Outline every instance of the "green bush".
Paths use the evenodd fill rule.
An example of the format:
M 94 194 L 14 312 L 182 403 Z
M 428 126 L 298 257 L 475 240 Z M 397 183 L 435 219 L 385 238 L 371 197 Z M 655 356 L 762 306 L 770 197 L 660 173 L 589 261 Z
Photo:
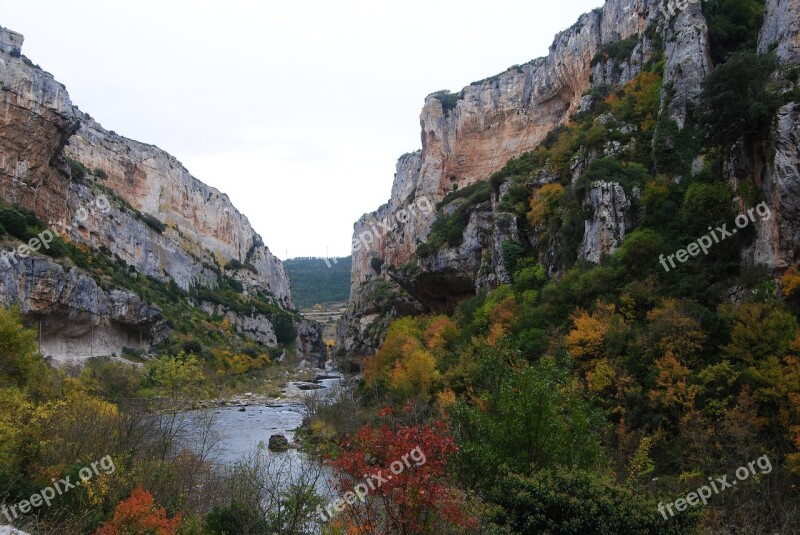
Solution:
M 99 168 L 96 168 L 93 173 L 99 178 L 104 180 L 108 178 L 108 174 L 103 170 Z
M 510 274 L 514 274 L 516 271 L 518 262 L 524 255 L 524 248 L 517 242 L 506 240 L 501 244 L 503 263 Z
M 142 221 L 148 226 L 160 234 L 164 232 L 167 228 L 167 225 L 162 222 L 157 218 L 149 214 L 145 213 L 139 213 L 138 217 Z
M 592 67 L 604 60 L 612 60 L 618 64 L 628 60 L 638 43 L 638 35 L 634 35 L 618 42 L 605 44 L 592 60 L 591 65 Z
M 371 257 L 370 264 L 372 269 L 376 274 L 380 274 L 384 263 L 383 259 L 377 257 L 373 257 L 372 259 Z
M 17 208 L 8 208 L 6 209 L 0 210 L 0 222 L 9 234 L 21 240 L 28 240 L 27 223 L 26 216 Z
M 84 165 L 77 161 L 67 157 L 67 162 L 70 168 L 71 176 L 73 180 L 79 182 L 83 181 L 87 173 L 87 169 Z
M 621 486 L 610 479 L 590 472 L 569 467 L 536 471 L 529 475 L 520 473 L 506 472 L 491 493 L 490 500 L 501 507 L 493 512 L 491 520 L 495 527 L 503 529 L 502 533 L 512 533 L 522 535 L 535 535 L 546 533 L 553 535 L 645 535 L 684 535 L 690 532 L 696 521 L 697 511 L 687 511 L 667 520 L 658 512 L 656 500 L 646 497 L 638 490 Z
M 433 93 L 431 96 L 439 100 L 443 108 L 445 115 L 456 107 L 458 101 L 463 98 L 463 92 L 456 93 L 452 93 L 448 90 L 443 90 Z

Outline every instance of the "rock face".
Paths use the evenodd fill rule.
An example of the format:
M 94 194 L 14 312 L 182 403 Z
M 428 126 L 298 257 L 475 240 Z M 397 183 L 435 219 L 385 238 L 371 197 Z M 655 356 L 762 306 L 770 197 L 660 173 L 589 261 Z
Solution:
M 18 203 L 41 214 L 49 214 L 55 219 L 67 219 L 69 215 L 66 191 L 70 182 L 67 165 L 60 152 L 79 125 L 78 116 L 63 85 L 59 84 L 51 75 L 33 66 L 21 53 L 23 36 L 0 27 L 0 148 L 0 196 L 9 203 Z
M 44 356 L 64 357 L 121 354 L 124 347 L 146 350 L 151 344 L 161 342 L 168 332 L 159 309 L 149 305 L 132 292 L 114 289 L 104 290 L 91 278 L 75 268 L 67 269 L 45 257 L 31 257 L 2 263 L 0 271 L 0 304 L 7 307 L 14 304 L 40 328 L 41 350 Z
M 753 245 L 745 254 L 745 261 L 751 264 L 762 264 L 773 270 L 783 270 L 796 261 L 800 255 L 800 168 L 800 104 L 793 102 L 784 106 L 779 110 L 771 132 L 772 145 L 767 152 L 774 153 L 774 158 L 767 162 L 763 171 L 763 193 L 772 215 L 768 220 L 761 222 L 757 229 L 757 237 Z M 763 26 L 760 33 L 758 47 L 759 52 L 764 53 L 774 48 L 777 57 L 784 63 L 796 65 L 800 62 L 800 0 L 767 0 Z
M 574 26 L 556 36 L 548 55 L 463 88 L 458 94 L 435 93 L 427 97 L 420 117 L 422 150 L 399 159 L 390 201 L 375 212 L 363 216 L 355 225 L 355 238 L 376 223 L 423 197 L 432 204 L 440 203 L 448 193 L 488 179 L 512 158 L 532 149 L 573 114 L 590 109 L 593 99 L 588 90 L 605 86 L 618 87 L 637 77 L 649 62 L 664 60 L 664 75 L 659 122 L 673 122 L 680 133 L 701 93 L 703 81 L 712 69 L 707 23 L 699 0 L 686 0 L 673 9 L 662 0 L 607 0 L 603 7 L 582 16 Z M 424 311 L 450 311 L 454 303 L 482 288 L 490 289 L 510 279 L 501 254 L 504 241 L 522 241 L 511 214 L 503 214 L 493 192 L 492 201 L 471 207 L 462 245 L 419 254 L 419 246 L 426 242 L 438 213 L 420 214 L 378 239 L 370 249 L 354 247 L 351 304 L 338 330 L 338 349 L 367 356 L 380 342 L 378 333 L 388 322 L 386 314 L 370 300 L 376 285 L 388 285 L 392 291 L 404 289 L 397 299 L 412 297 Z M 781 109 L 773 134 L 776 156 L 764 172 L 764 192 L 776 215 L 770 225 L 763 225 L 749 258 L 780 269 L 797 260 L 796 244 L 800 242 L 800 177 L 798 173 L 798 112 L 796 103 Z M 625 192 L 619 183 L 601 182 L 589 186 L 585 199 L 584 235 L 578 251 L 540 251 L 540 261 L 552 275 L 560 274 L 555 258 L 575 256 L 597 263 L 603 254 L 615 251 L 636 223 L 631 204 L 639 192 Z M 797 64 L 800 46 L 800 0 L 767 0 L 764 24 L 758 45 L 762 53 L 774 47 L 782 60 Z M 603 150 L 587 153 L 571 162 L 573 184 L 583 175 L 592 158 L 616 155 L 623 147 L 612 141 Z M 553 180 L 544 175 L 528 185 L 534 190 Z M 438 215 L 449 214 L 456 204 L 439 207 Z M 382 261 L 384 266 L 379 274 L 371 268 Z
M 631 205 L 621 184 L 600 181 L 593 184 L 587 192 L 584 204 L 593 214 L 592 218 L 585 221 L 585 231 L 580 256 L 594 263 L 599 263 L 602 253 L 613 253 L 624 241 L 626 230 L 631 227 L 630 214 Z
M 134 208 L 156 218 L 168 226 L 162 236 L 139 221 L 130 226 L 116 226 L 110 234 L 107 229 L 86 227 L 93 240 L 92 245 L 108 247 L 142 272 L 164 280 L 170 275 L 183 289 L 187 289 L 197 280 L 207 280 L 215 278 L 212 272 L 202 267 L 202 261 L 216 260 L 223 265 L 232 259 L 250 263 L 259 272 L 241 280 L 254 288 L 265 288 L 286 307 L 291 307 L 288 279 L 279 260 L 272 255 L 252 228 L 247 218 L 236 210 L 226 195 L 194 178 L 175 158 L 160 149 L 110 133 L 89 117 L 84 116 L 81 127 L 71 139 L 65 151 L 66 155 L 93 170 L 100 170 L 108 176 L 101 182 Z
M 104 252 L 121 260 L 138 273 L 166 283 L 172 280 L 184 291 L 196 286 L 214 289 L 222 274 L 241 283 L 245 296 L 259 296 L 286 310 L 293 310 L 288 279 L 281 262 L 266 247 L 245 216 L 234 207 L 226 195 L 194 178 L 174 157 L 154 146 L 134 141 L 108 131 L 72 104 L 64 87 L 21 54 L 23 36 L 0 27 L 0 196 L 8 204 L 16 203 L 31 210 L 66 239 Z M 57 356 L 119 353 L 122 347 L 144 347 L 159 340 L 166 328 L 155 311 L 129 317 L 115 315 L 117 299 L 132 306 L 131 297 L 90 287 L 91 279 L 53 265 L 46 269 L 55 293 L 41 292 L 41 283 L 36 282 L 37 291 L 31 295 L 29 275 L 4 271 L 0 262 L 0 276 L 6 279 L 7 292 L 0 296 L 6 304 L 19 302 L 25 312 L 55 329 L 43 331 L 43 349 Z M 225 309 L 222 313 L 244 335 L 267 346 L 276 346 L 275 328 L 263 314 L 242 315 Z M 301 357 L 319 356 L 321 347 L 314 335 L 315 327 L 298 318 L 295 326 L 302 334 L 297 344 Z M 65 318 L 77 318 L 74 325 L 56 332 L 72 298 L 80 300 L 85 291 L 97 296 L 90 306 L 75 302 L 75 311 L 67 312 Z M 67 158 L 83 165 L 90 173 L 85 179 L 73 178 Z M 95 331 L 97 347 L 86 349 L 83 339 L 85 330 Z M 42 270 L 49 260 L 36 257 L 35 265 Z M 224 268 L 232 259 L 245 267 Z M 197 303 L 204 308 L 214 308 L 218 305 Z
M 767 0 L 764 23 L 760 34 L 758 46 L 759 52 L 764 53 L 774 47 L 778 58 L 787 63 L 795 64 L 800 63 L 800 0 Z

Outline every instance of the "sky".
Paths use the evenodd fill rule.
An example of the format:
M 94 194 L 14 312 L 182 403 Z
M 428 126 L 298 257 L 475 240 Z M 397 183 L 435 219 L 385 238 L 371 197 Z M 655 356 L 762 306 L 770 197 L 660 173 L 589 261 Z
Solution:
M 0 25 L 25 35 L 23 53 L 66 85 L 72 101 L 110 131 L 157 146 L 176 156 L 195 177 L 227 194 L 278 258 L 349 255 L 354 221 L 388 201 L 398 156 L 421 148 L 419 116 L 426 95 L 441 89 L 456 91 L 471 83 L 546 54 L 555 34 L 573 25 L 581 14 L 602 5 L 605 0 L 562 0 L 555 2 L 504 0 L 482 2 L 439 0 L 391 2 L 351 0 L 325 1 L 183 0 L 0 0 Z

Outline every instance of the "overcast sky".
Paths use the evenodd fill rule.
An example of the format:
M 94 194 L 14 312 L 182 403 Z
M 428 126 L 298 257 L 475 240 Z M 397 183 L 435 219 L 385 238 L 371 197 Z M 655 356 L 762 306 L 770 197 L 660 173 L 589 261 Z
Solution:
M 0 24 L 25 35 L 23 53 L 66 85 L 73 102 L 108 129 L 131 138 L 156 145 L 176 156 L 197 178 L 227 193 L 278 257 L 349 255 L 354 221 L 388 201 L 397 157 L 421 147 L 419 117 L 425 95 L 441 89 L 460 90 L 463 86 L 546 54 L 555 34 L 575 23 L 579 15 L 603 4 L 603 0 L 561 0 L 557 2 L 502 0 L 487 2 L 406 0 L 399 2 L 345 0 L 288 2 L 229 0 L 223 2 L 163 0 L 0 0 Z

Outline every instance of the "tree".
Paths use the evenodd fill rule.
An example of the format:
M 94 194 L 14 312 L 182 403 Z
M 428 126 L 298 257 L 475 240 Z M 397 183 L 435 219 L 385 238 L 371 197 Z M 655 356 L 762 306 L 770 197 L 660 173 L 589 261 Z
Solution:
M 476 521 L 466 511 L 466 500 L 448 481 L 448 465 L 457 448 L 454 439 L 447 433 L 443 422 L 434 422 L 429 425 L 411 426 L 383 424 L 379 427 L 365 426 L 351 438 L 342 443 L 342 454 L 330 463 L 336 473 L 335 484 L 344 497 L 362 489 L 364 500 L 350 499 L 333 522 L 349 533 L 363 535 L 390 533 L 402 535 L 418 535 L 448 533 L 455 527 L 462 533 L 475 527 Z M 383 409 L 380 414 L 385 418 L 393 415 L 392 409 Z
M 706 77 L 699 107 L 705 138 L 718 145 L 728 146 L 733 144 L 743 137 L 749 145 L 766 134 L 777 110 L 782 104 L 783 100 L 770 81 L 770 77 L 778 66 L 774 55 L 761 55 L 750 52 L 739 52 L 730 57 L 727 62 L 719 66 Z
M 130 497 L 118 505 L 111 520 L 98 529 L 97 535 L 174 535 L 181 526 L 181 517 L 180 513 L 174 519 L 169 520 L 165 509 L 156 507 L 152 495 L 139 485 L 132 493 Z
M 36 331 L 23 326 L 19 309 L 15 307 L 8 310 L 0 308 L 0 386 L 6 385 L 25 386 L 35 377 L 46 371 L 46 366 L 36 346 Z

